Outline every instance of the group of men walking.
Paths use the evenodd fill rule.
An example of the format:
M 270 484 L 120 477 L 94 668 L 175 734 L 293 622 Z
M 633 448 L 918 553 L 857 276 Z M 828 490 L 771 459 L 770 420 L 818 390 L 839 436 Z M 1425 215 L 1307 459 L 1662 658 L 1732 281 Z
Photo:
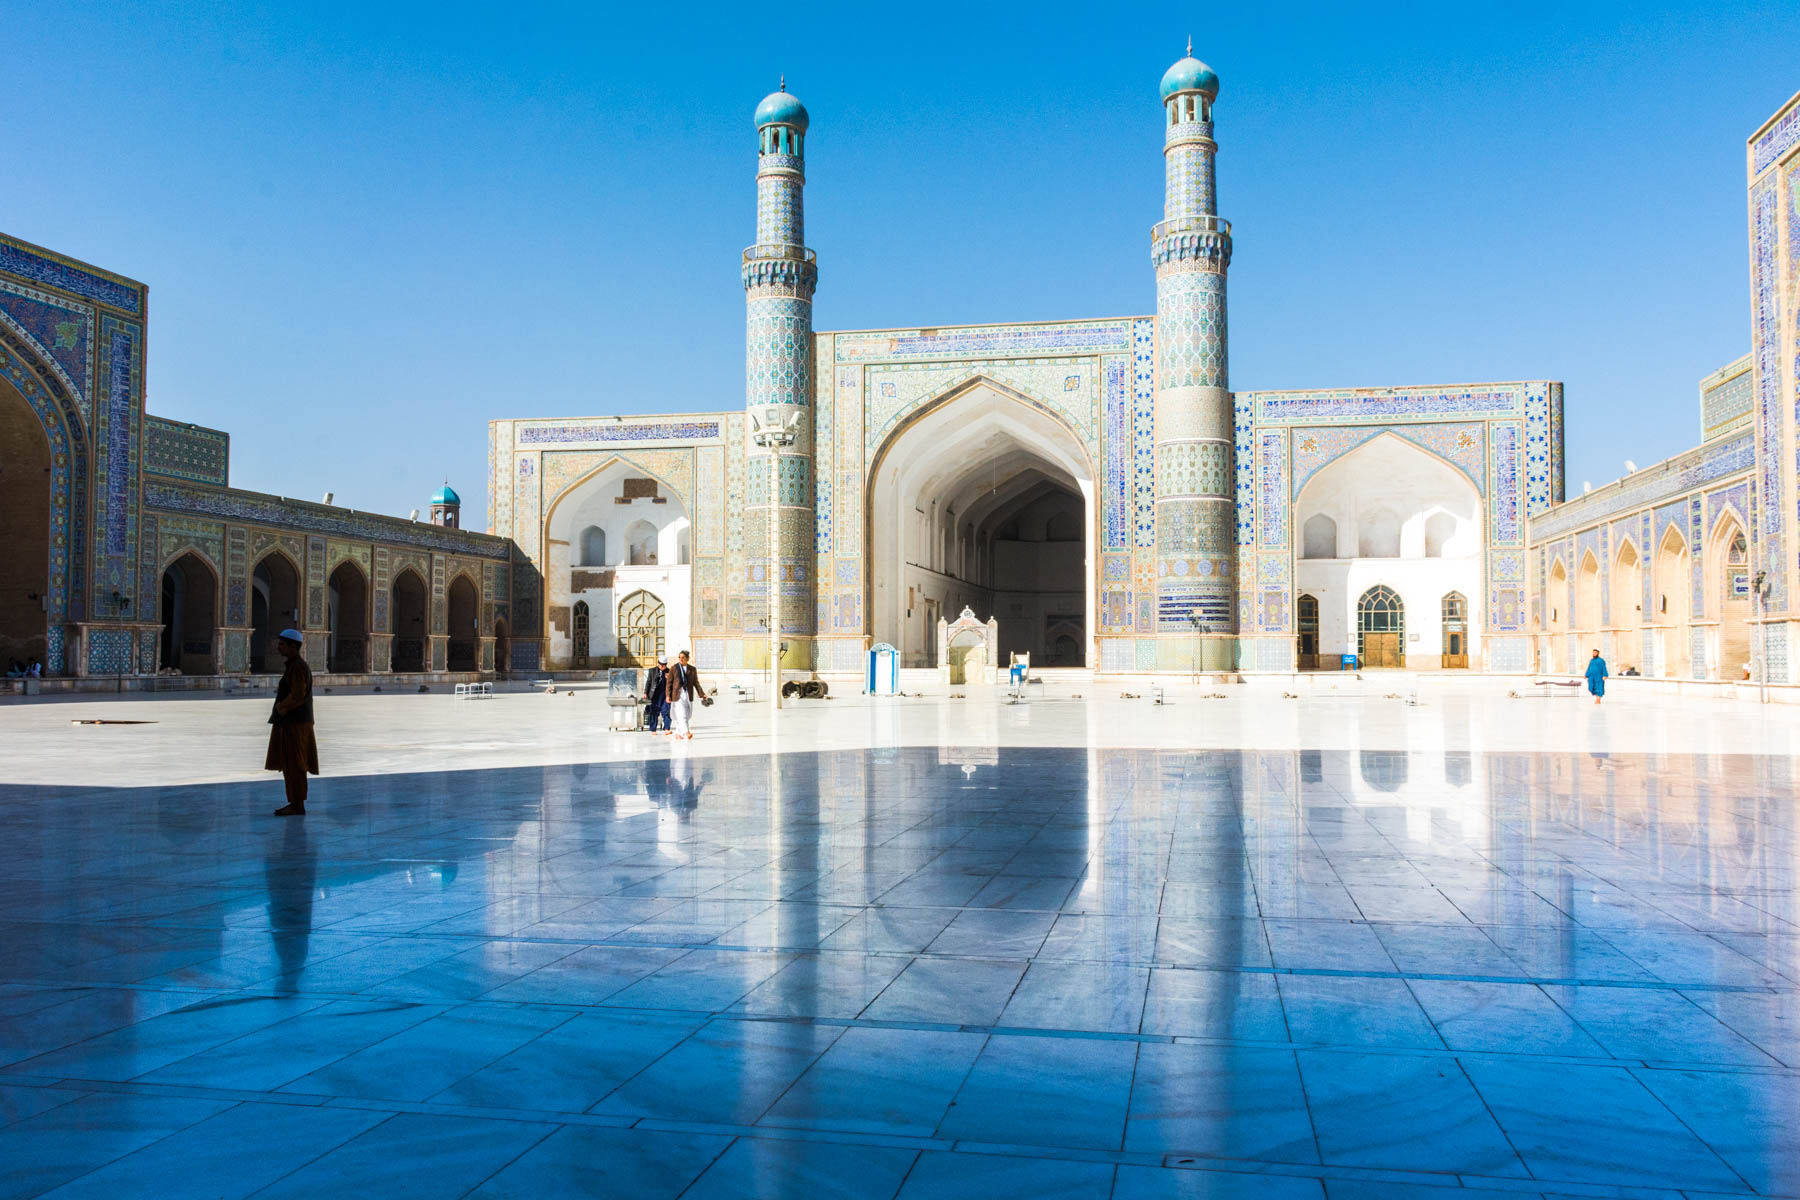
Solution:
M 688 651 L 681 651 L 673 666 L 660 659 L 647 673 L 644 696 L 646 724 L 651 733 L 682 739 L 692 739 L 691 720 L 695 702 L 710 703 L 710 697 L 701 684 L 696 668 L 690 663 Z

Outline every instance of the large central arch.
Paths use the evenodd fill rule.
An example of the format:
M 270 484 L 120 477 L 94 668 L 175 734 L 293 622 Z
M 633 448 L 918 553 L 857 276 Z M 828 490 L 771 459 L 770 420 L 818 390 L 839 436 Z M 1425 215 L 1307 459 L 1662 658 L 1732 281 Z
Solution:
M 873 639 L 899 648 L 903 666 L 935 666 L 935 624 L 939 617 L 953 621 L 964 606 L 999 621 L 1001 662 L 1011 650 L 1030 650 L 1036 665 L 1092 666 L 1095 641 L 1095 471 L 1080 438 L 1063 419 L 992 380 L 975 379 L 922 408 L 884 441 L 873 461 L 868 492 L 866 602 Z

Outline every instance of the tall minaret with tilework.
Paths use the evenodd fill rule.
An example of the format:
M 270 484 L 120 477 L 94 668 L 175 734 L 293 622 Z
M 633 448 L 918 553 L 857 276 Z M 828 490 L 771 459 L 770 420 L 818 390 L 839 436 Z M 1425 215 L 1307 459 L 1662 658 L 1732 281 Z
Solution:
M 1236 664 L 1236 519 L 1233 412 L 1227 380 L 1226 279 L 1232 244 L 1228 224 L 1216 215 L 1212 108 L 1220 86 L 1215 72 L 1193 57 L 1190 53 L 1167 70 L 1160 87 L 1165 116 L 1165 218 L 1151 232 L 1158 298 L 1156 337 L 1158 360 L 1154 414 L 1157 563 L 1157 633 L 1162 639 L 1158 666 L 1164 670 L 1185 667 L 1197 647 L 1199 669 L 1228 670 Z
M 810 668 L 810 640 L 814 623 L 814 603 L 810 584 L 815 525 L 812 500 L 813 431 L 809 404 L 813 383 L 812 301 L 817 281 L 816 255 L 804 245 L 804 144 L 810 120 L 803 104 L 786 90 L 784 79 L 781 88 L 761 101 L 754 116 L 759 138 L 757 241 L 744 252 L 742 274 L 747 297 L 746 380 L 747 429 L 745 666 L 767 666 L 766 639 L 754 635 L 765 626 L 770 595 L 768 534 L 773 503 L 781 505 L 777 565 L 782 631 L 789 645 L 784 666 Z M 771 497 L 771 453 L 754 443 L 754 431 L 769 420 L 772 405 L 776 421 L 797 434 L 792 445 L 780 451 L 778 495 Z

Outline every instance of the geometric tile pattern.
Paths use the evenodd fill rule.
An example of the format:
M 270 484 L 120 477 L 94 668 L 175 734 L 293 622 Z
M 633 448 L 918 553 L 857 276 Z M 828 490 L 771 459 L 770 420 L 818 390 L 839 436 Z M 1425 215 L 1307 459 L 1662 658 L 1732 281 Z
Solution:
M 1211 271 L 1162 272 L 1158 278 L 1158 349 L 1160 360 L 1160 388 L 1227 387 L 1225 291 L 1225 276 Z
M 222 431 L 146 416 L 144 420 L 144 471 L 221 487 L 228 485 L 229 435 Z

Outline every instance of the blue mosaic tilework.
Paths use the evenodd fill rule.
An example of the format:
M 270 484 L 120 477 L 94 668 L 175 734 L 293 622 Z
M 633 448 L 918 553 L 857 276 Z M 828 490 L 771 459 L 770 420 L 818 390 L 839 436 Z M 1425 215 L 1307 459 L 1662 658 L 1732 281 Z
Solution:
M 90 628 L 87 634 L 87 670 L 90 675 L 116 675 L 134 673 L 134 636 L 131 630 Z
M 925 330 L 881 331 L 836 335 L 836 361 L 840 363 L 882 361 L 946 359 L 977 357 L 1021 357 L 1061 354 L 1131 353 L 1132 349 L 1132 322 L 1128 320 L 1041 325 L 968 327 Z
M 1288 525 L 1287 434 L 1278 431 L 1261 434 L 1258 464 L 1259 480 L 1257 520 L 1260 528 L 1259 544 L 1267 548 L 1279 548 L 1288 544 Z
M 1103 548 L 1109 550 L 1123 549 L 1130 544 L 1129 533 L 1133 479 L 1131 468 L 1132 439 L 1130 429 L 1131 393 L 1128 387 L 1128 360 L 1123 356 L 1107 356 L 1102 363 L 1102 396 L 1103 412 L 1101 444 L 1104 467 L 1102 516 Z
M 1227 387 L 1226 276 L 1206 271 L 1160 272 L 1157 281 L 1158 305 L 1157 330 L 1159 358 L 1160 389 L 1191 387 Z
M 1127 638 L 1101 638 L 1100 642 L 1101 660 L 1101 671 L 1108 673 L 1129 673 L 1135 669 L 1135 641 Z
M 1690 568 L 1692 580 L 1691 616 L 1696 619 L 1704 617 L 1706 613 L 1704 581 L 1705 554 L 1706 550 L 1702 534 L 1704 517 L 1702 496 L 1694 495 L 1688 501 L 1687 543 L 1690 549 Z
M 1232 396 L 1234 411 L 1234 443 L 1235 447 L 1237 544 L 1246 547 L 1254 545 L 1257 502 L 1254 443 L 1256 432 L 1253 413 L 1253 403 L 1247 394 Z
M 224 487 L 228 484 L 229 435 L 225 432 L 147 415 L 144 421 L 144 472 Z
M 131 560 L 135 556 L 139 502 L 139 417 L 141 410 L 141 327 L 107 314 L 100 319 L 98 355 L 102 368 L 99 393 L 94 408 L 93 516 L 96 533 L 91 584 L 96 614 L 125 616 L 135 595 L 136 573 Z
M 1463 474 L 1480 494 L 1486 494 L 1485 433 L 1480 422 L 1430 425 L 1373 425 L 1295 429 L 1294 464 L 1291 491 L 1294 497 L 1317 472 L 1356 448 L 1383 434 L 1389 434 L 1409 442 L 1444 460 Z
M 515 671 L 536 671 L 540 669 L 541 647 L 537 642 L 523 642 L 516 639 L 511 644 L 511 669 Z
M 9 330 L 0 328 L 0 374 L 13 384 L 38 416 L 50 449 L 50 556 L 47 619 L 54 637 L 47 651 L 46 668 L 55 674 L 67 670 L 58 624 L 83 618 L 87 610 L 85 593 L 87 537 L 88 458 L 82 420 L 72 397 L 49 369 L 41 367 L 32 351 L 17 342 Z
M 663 423 L 588 423 L 525 425 L 518 428 L 515 433 L 517 444 L 561 444 L 595 442 L 670 441 L 714 440 L 720 437 L 720 423 L 715 420 Z
M 746 408 L 754 410 L 768 404 L 809 405 L 812 389 L 811 366 L 811 300 L 797 296 L 751 294 L 747 301 L 746 346 Z
M 1701 383 L 1701 430 L 1703 440 L 1710 440 L 1750 420 L 1754 406 L 1753 375 L 1749 354 Z
M 1272 639 L 1256 639 L 1255 644 L 1255 670 L 1271 672 L 1288 672 L 1294 670 L 1294 647 L 1291 641 Z
M 202 514 L 348 538 L 361 538 L 506 561 L 511 551 L 505 539 L 484 534 L 317 506 L 297 501 L 242 491 L 218 491 L 145 481 L 144 500 L 149 507 L 168 512 Z
M 142 313 L 142 288 L 76 264 L 71 261 L 8 238 L 0 237 L 0 271 L 32 282 L 57 288 L 63 291 L 137 315 Z
M 1188 141 L 1168 146 L 1165 152 L 1165 214 L 1170 220 L 1181 216 L 1213 213 L 1216 201 L 1214 190 L 1213 149 L 1201 141 Z
M 1520 472 L 1521 428 L 1518 422 L 1494 422 L 1491 427 L 1492 446 L 1489 495 L 1491 528 L 1490 541 L 1502 545 L 1516 545 L 1523 542 L 1522 495 Z
M 1133 399 L 1131 456 L 1135 492 L 1134 545 L 1141 548 L 1153 548 L 1155 540 L 1154 417 L 1156 351 L 1154 333 L 1155 321 L 1150 318 L 1140 318 L 1132 322 L 1133 366 Z
M 1791 624 L 1770 624 L 1763 627 L 1765 668 L 1767 681 L 1774 683 L 1786 683 L 1790 680 L 1789 652 Z
M 1800 141 L 1800 104 L 1791 108 L 1772 124 L 1756 141 L 1753 152 L 1754 160 L 1753 173 L 1759 175 L 1780 160 L 1790 148 Z
M 1778 194 L 1773 176 L 1753 187 L 1750 198 L 1751 220 L 1752 354 L 1754 364 L 1758 437 L 1760 441 L 1759 526 L 1758 550 L 1770 587 L 1768 611 L 1783 612 L 1787 610 L 1787 537 L 1788 471 L 1784 469 L 1781 361 L 1782 357 L 1781 282 L 1778 276 Z
M 91 356 L 95 317 L 93 309 L 47 293 L 0 279 L 0 322 L 34 351 L 40 364 L 52 371 L 69 391 L 85 418 L 89 418 L 93 386 Z
M 1747 431 L 1736 437 L 1719 439 L 1633 475 L 1625 481 L 1563 503 L 1551 511 L 1532 518 L 1532 539 L 1563 533 L 1702 488 L 1736 474 L 1750 471 L 1756 463 L 1753 440 Z
M 1244 393 L 1255 403 L 1258 424 L 1324 424 L 1380 418 L 1385 421 L 1441 421 L 1447 418 L 1513 418 L 1523 414 L 1525 385 L 1485 385 L 1471 390 L 1450 390 L 1437 388 L 1343 389 Z
M 803 181 L 800 177 L 784 172 L 765 172 L 758 174 L 757 243 L 764 245 L 804 245 Z

